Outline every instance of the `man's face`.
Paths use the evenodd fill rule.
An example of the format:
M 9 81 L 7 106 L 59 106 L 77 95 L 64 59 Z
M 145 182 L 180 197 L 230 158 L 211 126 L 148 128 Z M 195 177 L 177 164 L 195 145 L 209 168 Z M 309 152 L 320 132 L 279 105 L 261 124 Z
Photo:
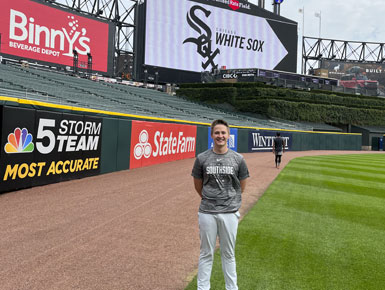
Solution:
M 213 137 L 214 145 L 215 145 L 219 147 L 227 146 L 227 142 L 229 138 L 229 130 L 225 125 L 219 124 L 213 128 L 213 129 L 211 133 L 212 139 Z

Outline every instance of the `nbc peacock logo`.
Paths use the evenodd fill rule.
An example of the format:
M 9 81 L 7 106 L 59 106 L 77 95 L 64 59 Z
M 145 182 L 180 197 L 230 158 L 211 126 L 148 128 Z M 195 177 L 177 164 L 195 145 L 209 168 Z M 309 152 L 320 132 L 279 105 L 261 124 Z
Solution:
M 16 128 L 12 134 L 11 132 L 8 136 L 8 141 L 4 147 L 5 152 L 9 154 L 18 153 L 30 153 L 34 151 L 34 145 L 32 141 L 33 138 L 26 128 L 20 129 L 21 128 Z

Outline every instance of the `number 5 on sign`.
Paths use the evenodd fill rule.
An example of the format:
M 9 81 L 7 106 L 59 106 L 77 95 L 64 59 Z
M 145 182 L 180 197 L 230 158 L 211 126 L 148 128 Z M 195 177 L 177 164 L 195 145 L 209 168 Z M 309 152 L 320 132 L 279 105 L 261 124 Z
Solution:
M 55 127 L 55 120 L 53 119 L 40 119 L 38 129 L 37 136 L 37 140 L 41 140 L 47 137 L 49 140 L 49 144 L 46 146 L 43 145 L 43 142 L 36 142 L 36 147 L 39 152 L 43 154 L 48 154 L 52 152 L 52 151 L 55 147 L 55 134 L 50 130 L 44 128 L 52 127 L 50 128 Z

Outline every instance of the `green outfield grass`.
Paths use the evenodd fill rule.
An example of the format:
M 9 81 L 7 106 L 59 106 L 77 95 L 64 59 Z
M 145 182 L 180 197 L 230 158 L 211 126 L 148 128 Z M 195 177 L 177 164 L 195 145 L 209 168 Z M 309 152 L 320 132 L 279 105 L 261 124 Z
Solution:
M 359 155 L 337 155 L 305 157 L 295 159 L 290 162 L 271 185 L 260 200 L 241 222 L 239 227 L 236 251 L 239 290 L 269 289 L 284 290 L 334 290 L 339 289 L 354 290 L 385 289 L 385 154 L 361 154 Z M 217 250 L 212 275 L 212 290 L 225 289 L 219 254 Z M 196 278 L 195 278 L 186 289 L 196 289 Z

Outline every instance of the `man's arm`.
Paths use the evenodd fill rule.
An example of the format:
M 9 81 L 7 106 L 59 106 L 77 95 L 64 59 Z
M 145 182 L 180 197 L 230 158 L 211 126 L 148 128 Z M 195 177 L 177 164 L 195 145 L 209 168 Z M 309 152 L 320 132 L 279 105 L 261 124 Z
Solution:
M 241 191 L 241 192 L 245 192 L 244 191 L 246 187 L 246 178 L 241 180 L 240 179 Z
M 201 198 L 202 198 L 202 191 L 203 185 L 203 181 L 202 179 L 194 178 L 193 177 L 194 183 L 194 185 L 195 189 Z

